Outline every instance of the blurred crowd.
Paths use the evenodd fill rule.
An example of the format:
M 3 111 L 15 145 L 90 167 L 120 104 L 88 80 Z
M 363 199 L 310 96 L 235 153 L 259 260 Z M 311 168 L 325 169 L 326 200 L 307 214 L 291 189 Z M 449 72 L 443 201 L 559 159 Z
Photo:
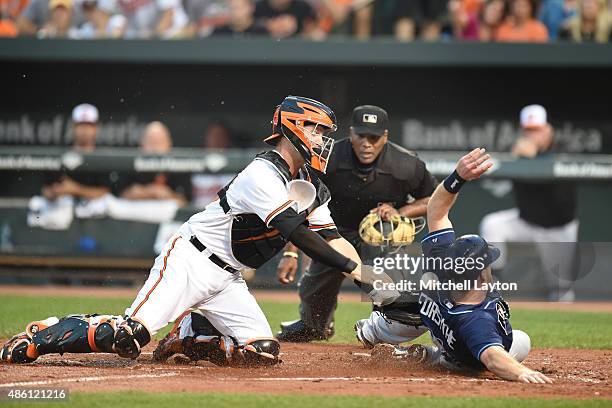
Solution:
M 232 174 L 134 173 L 118 173 L 114 171 L 98 171 L 80 172 L 63 168 L 58 171 L 47 173 L 40 194 L 32 198 L 29 205 L 30 211 L 28 218 L 29 225 L 49 229 L 59 230 L 68 228 L 74 216 L 78 218 L 95 218 L 105 216 L 117 219 L 125 219 L 148 222 L 159 222 L 159 220 L 172 220 L 177 209 L 190 203 L 201 208 L 217 197 L 217 192 L 233 178 Z M 72 112 L 72 145 L 70 149 L 76 153 L 92 153 L 98 148 L 97 141 L 100 130 L 99 112 L 97 107 L 91 104 L 85 103 L 76 106 Z M 139 149 L 142 154 L 161 156 L 169 154 L 173 148 L 173 141 L 170 129 L 161 121 L 154 121 L 147 124 L 143 129 L 139 139 Z M 213 120 L 204 131 L 201 147 L 205 149 L 224 149 L 232 146 L 232 130 L 220 120 Z
M 48 38 L 92 39 L 97 38 L 157 38 L 166 39 L 199 38 L 215 36 L 266 36 L 278 39 L 293 37 L 321 40 L 333 35 L 343 35 L 361 39 L 384 36 L 393 37 L 400 41 L 424 40 L 429 41 L 447 40 L 521 42 L 542 42 L 557 41 L 606 43 L 610 41 L 612 0 L 306 0 L 0 0 L 0 37 L 30 36 Z

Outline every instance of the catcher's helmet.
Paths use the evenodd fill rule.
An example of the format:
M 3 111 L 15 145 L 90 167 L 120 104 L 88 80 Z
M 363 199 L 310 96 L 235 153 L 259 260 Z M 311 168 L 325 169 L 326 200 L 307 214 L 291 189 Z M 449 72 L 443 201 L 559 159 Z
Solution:
M 470 234 L 472 235 L 464 235 L 457 238 L 446 251 L 446 256 L 455 260 L 462 258 L 463 260 L 461 267 L 458 268 L 459 263 L 454 263 L 454 269 L 446 271 L 451 278 L 476 279 L 480 274 L 484 270 L 496 260 L 500 255 L 500 250 L 490 244 L 483 238 L 478 235 Z M 465 264 L 467 258 L 470 258 L 474 260 L 469 267 Z
M 310 166 L 319 171 L 325 172 L 332 151 L 334 140 L 328 135 L 337 130 L 336 118 L 334 112 L 328 107 L 322 103 L 312 99 L 296 96 L 289 96 L 276 108 L 272 122 L 272 135 L 264 140 L 268 144 L 277 145 L 279 137 L 283 136 L 287 138 Z M 315 125 L 315 130 L 311 132 L 304 128 L 308 124 Z M 320 139 L 316 136 L 319 132 L 323 135 Z

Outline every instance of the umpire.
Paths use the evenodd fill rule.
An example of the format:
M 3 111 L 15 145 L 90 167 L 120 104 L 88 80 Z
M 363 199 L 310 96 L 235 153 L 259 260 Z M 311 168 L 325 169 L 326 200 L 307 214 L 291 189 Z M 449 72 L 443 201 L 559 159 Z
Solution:
M 377 212 L 384 221 L 396 214 L 411 217 L 425 216 L 428 201 L 436 186 L 436 180 L 428 171 L 424 163 L 411 152 L 396 144 L 388 142 L 388 116 L 385 110 L 377 106 L 365 105 L 354 108 L 349 137 L 338 141 L 334 146 L 327 173 L 320 176 L 331 192 L 330 211 L 340 234 L 355 246 L 363 257 L 366 249 L 359 236 L 358 227 L 362 219 L 370 212 Z M 299 342 L 327 339 L 334 335 L 333 315 L 337 305 L 337 298 L 344 276 L 316 260 L 305 271 L 298 285 L 300 300 L 300 320 L 283 323 L 277 337 L 280 341 Z M 293 282 L 298 266 L 298 254 L 295 246 L 288 244 L 277 269 L 278 278 L 281 283 L 286 284 Z

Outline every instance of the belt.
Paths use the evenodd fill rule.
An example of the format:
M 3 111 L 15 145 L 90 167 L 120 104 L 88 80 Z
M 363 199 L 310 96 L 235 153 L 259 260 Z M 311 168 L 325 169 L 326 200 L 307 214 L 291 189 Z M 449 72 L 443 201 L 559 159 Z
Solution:
M 238 270 L 234 268 L 225 262 L 220 259 L 217 255 L 211 253 L 209 259 L 215 264 L 221 268 L 233 274 L 238 272 Z M 194 246 L 198 251 L 202 252 L 207 248 L 204 244 L 200 242 L 194 234 L 189 240 Z

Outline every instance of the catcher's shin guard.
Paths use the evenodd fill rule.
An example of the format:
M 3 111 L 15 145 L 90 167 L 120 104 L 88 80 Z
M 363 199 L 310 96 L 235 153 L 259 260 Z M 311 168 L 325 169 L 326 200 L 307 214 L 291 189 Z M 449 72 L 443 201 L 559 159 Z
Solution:
M 124 320 L 121 316 L 98 315 L 69 315 L 60 319 L 52 317 L 42 321 L 36 321 L 28 324 L 26 331 L 15 336 L 3 346 L 0 352 L 0 359 L 12 363 L 25 363 L 32 362 L 41 355 L 53 353 L 62 353 L 116 352 L 121 356 L 134 358 L 139 354 L 141 346 L 146 344 L 150 339 L 149 333 L 141 324 L 130 319 Z
M 26 363 L 34 361 L 38 356 L 51 353 L 57 353 L 62 354 L 66 352 L 81 353 L 96 351 L 111 352 L 115 330 L 115 317 L 111 316 L 87 315 L 70 315 L 60 319 L 53 317 L 40 321 L 31 322 L 26 326 L 26 331 L 15 336 L 5 344 L 0 353 L 0 359 L 13 363 Z

